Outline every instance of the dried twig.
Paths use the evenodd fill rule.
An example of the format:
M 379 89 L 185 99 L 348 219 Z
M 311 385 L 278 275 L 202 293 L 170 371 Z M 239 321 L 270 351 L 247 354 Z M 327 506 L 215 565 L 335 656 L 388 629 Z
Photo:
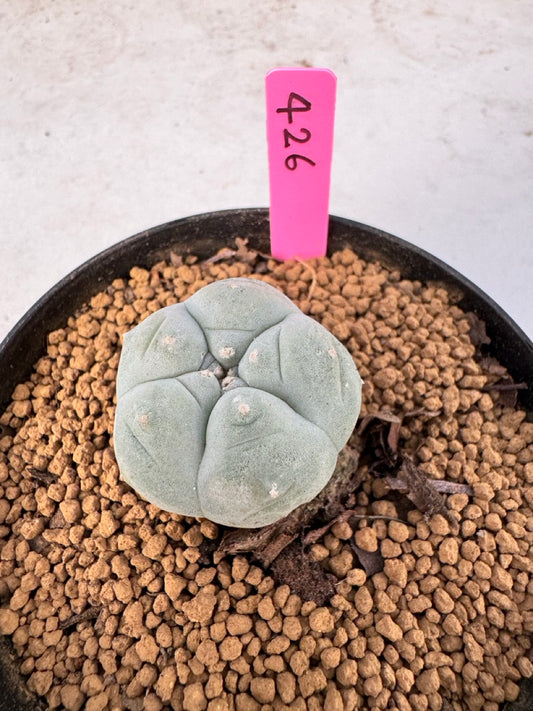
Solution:
M 434 487 L 441 493 L 446 494 L 453 494 L 464 493 L 472 497 L 474 493 L 473 487 L 467 484 L 464 484 L 447 480 L 433 479 L 432 478 L 431 482 Z
M 225 248 L 220 249 L 216 254 L 202 262 L 202 264 L 214 264 L 221 261 L 227 261 L 232 260 L 252 265 L 257 261 L 258 256 L 265 256 L 256 250 L 248 247 L 248 240 L 240 237 L 236 237 L 235 241 L 237 249 Z
M 35 479 L 45 484 L 50 484 L 56 482 L 58 478 L 56 475 L 48 471 L 39 470 L 33 467 L 26 467 L 26 471 L 31 479 Z
M 219 250 L 216 254 L 202 262 L 203 265 L 214 264 L 223 261 L 229 260 L 235 257 L 237 251 L 228 248 L 224 248 Z
M 82 612 L 74 615 L 64 620 L 59 623 L 59 629 L 65 629 L 74 626 L 81 622 L 89 620 L 96 619 L 100 613 L 101 609 L 101 606 L 93 606 L 86 609 Z
M 482 392 L 500 391 L 501 392 L 519 390 L 528 390 L 528 384 L 524 382 L 519 383 L 509 382 L 507 383 L 496 383 L 487 385 L 482 388 Z
M 404 457 L 400 471 L 396 477 L 387 477 L 386 480 L 390 487 L 403 493 L 408 497 L 413 504 L 429 518 L 433 514 L 440 513 L 455 529 L 457 526 L 457 522 L 453 517 L 450 511 L 446 506 L 440 492 L 435 484 L 435 480 L 429 479 L 421 470 L 417 468 L 412 460 L 408 457 Z

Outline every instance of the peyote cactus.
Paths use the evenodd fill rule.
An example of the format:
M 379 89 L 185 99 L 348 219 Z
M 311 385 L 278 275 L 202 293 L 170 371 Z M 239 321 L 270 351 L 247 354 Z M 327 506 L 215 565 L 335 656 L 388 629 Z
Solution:
M 350 436 L 360 411 L 361 380 L 349 352 L 328 330 L 303 313 L 280 290 L 258 280 L 234 277 L 207 285 L 184 302 L 161 309 L 125 335 L 117 382 L 117 405 L 114 436 L 115 450 L 122 476 L 138 493 L 164 510 L 207 519 L 232 527 L 258 527 L 274 522 L 313 497 L 325 486 L 334 471 L 337 455 Z

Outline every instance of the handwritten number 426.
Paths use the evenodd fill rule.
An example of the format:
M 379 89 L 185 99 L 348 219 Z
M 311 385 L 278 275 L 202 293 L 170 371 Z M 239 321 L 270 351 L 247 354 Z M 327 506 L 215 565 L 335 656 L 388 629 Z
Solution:
M 293 124 L 293 115 L 298 112 L 306 112 L 311 110 L 311 102 L 295 92 L 290 92 L 288 99 L 287 106 L 276 109 L 276 113 L 287 113 L 288 124 Z M 292 142 L 300 143 L 302 144 L 308 142 L 311 138 L 311 132 L 305 128 L 299 128 L 301 136 L 296 136 L 287 129 L 283 130 L 285 148 L 289 148 Z M 298 161 L 303 161 L 313 166 L 317 164 L 313 160 L 303 155 L 294 153 L 286 157 L 285 162 L 285 166 L 290 170 L 295 170 L 298 166 Z

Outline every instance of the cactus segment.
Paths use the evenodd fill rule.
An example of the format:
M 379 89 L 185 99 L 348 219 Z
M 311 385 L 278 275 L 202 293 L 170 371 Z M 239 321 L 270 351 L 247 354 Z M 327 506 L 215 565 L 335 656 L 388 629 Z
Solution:
M 249 387 L 242 387 L 223 395 L 214 407 L 207 427 L 206 448 L 199 471 L 198 488 L 201 508 L 206 517 L 228 526 L 255 527 L 266 525 L 290 513 L 296 501 L 301 503 L 314 498 L 329 480 L 337 459 L 337 450 L 327 435 L 318 427 L 301 416 L 282 400 L 266 392 Z
M 299 310 L 286 296 L 270 285 L 255 279 L 234 278 L 211 283 L 183 303 L 160 309 L 126 335 L 117 378 L 117 404 L 114 435 L 115 451 L 122 477 L 143 497 L 165 510 L 189 516 L 205 517 L 229 527 L 258 527 L 276 521 L 318 494 L 334 472 L 337 455 L 353 431 L 361 405 L 361 379 L 350 354 L 329 331 Z

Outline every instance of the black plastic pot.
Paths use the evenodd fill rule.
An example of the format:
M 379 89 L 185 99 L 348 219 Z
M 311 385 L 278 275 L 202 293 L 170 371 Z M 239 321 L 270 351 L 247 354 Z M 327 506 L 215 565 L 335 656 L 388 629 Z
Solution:
M 69 274 L 38 301 L 15 326 L 0 346 L 0 408 L 6 405 L 16 384 L 28 378 L 33 365 L 45 351 L 47 333 L 65 324 L 69 315 L 114 279 L 127 276 L 133 265 L 149 267 L 161 259 L 168 258 L 170 251 L 182 254 L 192 253 L 206 259 L 223 246 L 233 247 L 235 237 L 248 238 L 250 246 L 265 252 L 269 251 L 268 209 L 256 208 L 207 213 L 182 219 L 155 227 L 122 241 L 96 256 Z M 533 343 L 504 311 L 477 287 L 459 273 L 426 252 L 398 238 L 377 229 L 346 219 L 330 217 L 329 251 L 350 247 L 366 260 L 378 260 L 387 266 L 400 269 L 404 277 L 425 282 L 438 282 L 453 293 L 455 301 L 466 311 L 475 313 L 486 325 L 486 330 L 491 342 L 483 348 L 506 367 L 516 382 L 529 384 L 529 389 L 519 391 L 520 404 L 533 413 Z M 28 706 L 15 694 L 13 682 L 4 669 L 0 669 L 0 711 L 35 708 L 34 704 Z M 0 668 L 6 655 L 0 648 Z

